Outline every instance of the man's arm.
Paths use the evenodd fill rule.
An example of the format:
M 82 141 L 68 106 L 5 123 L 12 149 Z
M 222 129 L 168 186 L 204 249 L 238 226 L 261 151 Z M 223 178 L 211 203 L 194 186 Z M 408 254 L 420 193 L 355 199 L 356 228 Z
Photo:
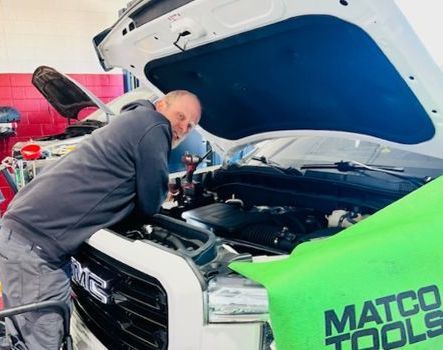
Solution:
M 143 137 L 139 142 L 136 154 L 136 197 L 138 210 L 144 215 L 150 216 L 158 212 L 167 192 L 168 178 L 168 162 L 171 144 L 171 137 L 168 127 L 164 123 L 151 128 Z

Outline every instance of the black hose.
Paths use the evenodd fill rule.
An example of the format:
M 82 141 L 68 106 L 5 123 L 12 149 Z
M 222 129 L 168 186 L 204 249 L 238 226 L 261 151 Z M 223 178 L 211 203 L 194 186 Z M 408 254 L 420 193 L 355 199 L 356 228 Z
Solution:
M 184 245 L 178 238 L 171 235 L 170 235 L 165 239 L 168 241 L 172 244 L 179 250 L 186 250 L 186 247 Z
M 166 231 L 155 229 L 149 234 L 154 238 L 156 238 L 160 240 L 167 241 L 173 245 L 177 250 L 183 250 L 187 251 L 185 246 L 178 238 L 173 236 L 168 232 Z

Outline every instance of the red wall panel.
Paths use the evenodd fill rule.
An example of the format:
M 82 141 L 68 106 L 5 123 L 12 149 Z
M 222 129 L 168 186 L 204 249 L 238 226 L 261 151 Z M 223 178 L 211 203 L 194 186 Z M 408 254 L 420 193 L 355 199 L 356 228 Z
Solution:
M 16 108 L 20 113 L 21 117 L 17 129 L 17 134 L 0 140 L 0 160 L 10 155 L 11 148 L 17 141 L 25 141 L 30 139 L 61 132 L 67 125 L 67 120 L 59 115 L 57 111 L 51 107 L 37 89 L 31 83 L 32 74 L 0 74 L 0 106 L 8 106 Z M 70 77 L 79 82 L 106 102 L 113 98 L 117 97 L 123 93 L 123 76 L 119 74 L 115 75 L 103 74 L 71 74 Z M 12 193 L 5 182 L 2 176 L 0 176 L 0 189 L 6 199 L 0 206 L 0 214 L 4 213 L 8 204 L 12 198 Z M 85 109 L 80 115 L 80 119 L 85 117 L 94 109 Z

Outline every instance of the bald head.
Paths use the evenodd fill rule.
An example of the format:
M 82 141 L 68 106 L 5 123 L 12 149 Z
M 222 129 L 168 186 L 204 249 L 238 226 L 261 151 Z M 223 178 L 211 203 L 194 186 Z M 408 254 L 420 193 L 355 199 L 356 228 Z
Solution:
M 176 90 L 168 93 L 161 99 L 155 103 L 156 110 L 167 118 L 171 122 L 172 136 L 172 148 L 176 147 L 200 121 L 201 113 L 201 105 L 199 100 L 195 94 L 185 90 Z
M 179 99 L 183 97 L 186 97 L 191 99 L 200 106 L 200 102 L 197 96 L 194 94 L 186 90 L 175 90 L 166 94 L 162 99 L 163 100 L 168 101 L 166 102 L 171 103 L 175 100 Z

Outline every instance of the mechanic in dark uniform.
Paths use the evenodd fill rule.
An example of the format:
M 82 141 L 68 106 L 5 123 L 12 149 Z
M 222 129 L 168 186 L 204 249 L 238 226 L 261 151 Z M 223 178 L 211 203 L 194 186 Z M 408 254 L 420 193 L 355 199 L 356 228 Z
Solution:
M 198 98 L 190 92 L 179 90 L 168 93 L 153 105 L 146 100 L 139 100 L 125 106 L 119 116 L 108 125 L 95 131 L 74 150 L 58 161 L 45 169 L 16 195 L 3 218 L 0 234 L 0 280 L 3 286 L 3 295 L 5 308 L 48 300 L 61 300 L 70 304 L 69 264 L 71 255 L 76 252 L 81 244 L 98 230 L 119 222 L 135 209 L 143 215 L 150 216 L 158 211 L 167 191 L 168 177 L 168 160 L 171 148 L 177 145 L 200 120 L 201 108 Z M 55 311 L 48 310 L 17 315 L 6 320 L 7 333 L 17 348 L 51 350 L 59 349 L 63 338 L 63 317 Z

